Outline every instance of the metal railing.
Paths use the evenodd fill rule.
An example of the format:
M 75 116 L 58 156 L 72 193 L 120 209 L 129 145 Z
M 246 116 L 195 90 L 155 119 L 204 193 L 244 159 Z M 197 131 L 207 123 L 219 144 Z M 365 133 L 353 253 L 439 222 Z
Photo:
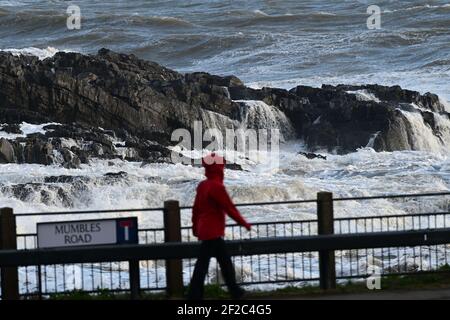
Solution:
M 130 291 L 128 263 L 121 261 L 106 262 L 25 266 L 19 268 L 20 296 L 25 297 L 44 296 L 76 290 L 95 292 L 101 289 L 122 292 Z M 341 280 L 367 277 L 369 266 L 376 266 L 382 275 L 393 274 L 413 274 L 419 272 L 438 272 L 442 266 L 449 264 L 448 257 L 450 248 L 445 244 L 421 246 L 347 249 L 334 251 L 336 279 Z M 319 251 L 302 251 L 245 255 L 241 254 L 233 257 L 238 280 L 241 284 L 262 289 L 288 285 L 302 285 L 320 280 L 319 259 Z M 333 219 L 334 234 L 374 233 L 379 232 L 442 229 L 450 227 L 450 192 L 444 193 L 416 194 L 345 198 L 333 199 L 332 204 L 348 201 L 367 201 L 383 199 L 391 199 L 395 201 L 428 197 L 437 197 L 446 199 L 440 212 L 348 217 Z M 318 219 L 305 219 L 253 223 L 253 232 L 245 233 L 238 225 L 227 225 L 226 236 L 228 240 L 256 239 L 286 237 L 313 236 L 318 235 Z M 140 260 L 140 286 L 142 291 L 167 290 L 166 259 Z M 164 213 L 164 208 L 88 211 L 80 211 L 43 213 L 23 213 L 15 214 L 16 220 L 36 216 L 52 217 L 87 215 L 152 212 L 159 214 Z M 165 229 L 163 225 L 153 228 L 144 228 L 139 230 L 139 244 L 162 244 L 165 240 Z M 252 207 L 293 205 L 306 206 L 315 205 L 319 200 L 309 200 L 255 203 L 240 204 L 239 207 Z M 17 234 L 17 249 L 22 250 L 31 250 L 36 248 L 36 233 Z M 184 285 L 188 285 L 196 258 L 186 258 L 182 260 L 183 280 Z M 207 283 L 222 283 L 219 268 L 212 263 Z M 184 224 L 180 231 L 182 242 L 196 241 L 189 225 Z M 191 207 L 180 207 L 180 211 L 188 211 Z

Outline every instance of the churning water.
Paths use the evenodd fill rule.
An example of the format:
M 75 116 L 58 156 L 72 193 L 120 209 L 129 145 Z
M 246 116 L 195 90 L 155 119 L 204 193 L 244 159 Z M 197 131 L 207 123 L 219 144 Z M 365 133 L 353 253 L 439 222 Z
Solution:
M 267 0 L 227 1 L 223 0 L 121 1 L 76 1 L 82 10 L 81 30 L 67 30 L 66 23 L 68 1 L 28 1 L 0 1 L 0 49 L 37 55 L 44 58 L 62 50 L 92 53 L 103 47 L 149 59 L 182 72 L 203 71 L 223 75 L 234 74 L 253 87 L 272 86 L 290 88 L 300 84 L 318 86 L 327 83 L 400 85 L 405 88 L 438 94 L 446 104 L 450 99 L 450 4 L 446 1 L 378 1 L 382 14 L 381 30 L 368 30 L 366 26 L 366 10 L 372 1 L 277 1 Z M 263 163 L 242 162 L 244 171 L 227 170 L 226 182 L 234 201 L 245 202 L 315 198 L 316 191 L 325 190 L 334 192 L 335 196 L 358 196 L 450 190 L 450 121 L 438 114 L 433 115 L 441 133 L 438 138 L 413 109 L 403 112 L 405 123 L 412 128 L 411 143 L 417 151 L 376 152 L 372 149 L 374 136 L 366 147 L 347 155 L 325 154 L 328 160 L 308 159 L 297 153 L 305 148 L 301 141 L 289 141 L 281 146 L 279 167 L 271 167 L 271 160 Z M 2 206 L 11 206 L 18 212 L 121 208 L 160 207 L 165 199 L 179 199 L 182 205 L 192 205 L 196 186 L 203 177 L 202 169 L 183 165 L 153 164 L 143 166 L 139 163 L 116 160 L 109 161 L 95 160 L 79 169 L 65 169 L 58 166 L 0 164 L 0 202 Z M 368 205 L 354 201 L 343 202 L 336 209 L 337 217 L 428 212 L 448 209 L 448 202 L 429 199 L 406 201 L 377 200 Z M 263 208 L 246 208 L 242 210 L 251 222 L 311 218 L 315 217 L 315 207 L 284 206 Z M 256 121 L 290 131 L 284 115 L 259 101 L 243 102 L 243 116 L 248 127 Z M 140 213 L 140 224 L 148 226 L 161 225 L 162 215 Z M 19 220 L 19 232 L 34 232 L 36 222 L 45 218 Z M 204 119 L 221 126 L 233 120 L 205 111 Z M 105 173 L 122 171 L 128 173 L 115 181 L 105 180 Z M 62 175 L 75 177 L 71 183 L 48 178 Z M 41 131 L 43 126 L 23 125 L 24 132 Z M 378 99 L 366 92 L 356 92 L 361 99 Z M 183 212 L 183 223 L 189 224 L 190 212 Z

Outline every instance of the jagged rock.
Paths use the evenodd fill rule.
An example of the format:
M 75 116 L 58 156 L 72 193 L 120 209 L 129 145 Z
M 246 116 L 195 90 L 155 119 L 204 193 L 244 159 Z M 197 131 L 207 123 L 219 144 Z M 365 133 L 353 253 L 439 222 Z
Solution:
M 75 146 L 73 146 L 72 148 L 71 146 L 71 151 L 75 154 L 76 154 L 78 158 L 82 164 L 89 164 L 89 153 L 85 150 L 83 150 Z
M 74 168 L 80 168 L 81 161 L 78 156 L 68 149 L 66 148 L 62 148 L 60 151 L 62 155 L 64 160 L 63 165 L 64 167 L 69 169 Z
M 4 138 L 0 138 L 0 163 L 14 163 L 16 162 L 16 158 L 14 150 L 14 148 L 8 140 Z
M 128 175 L 128 173 L 123 171 L 118 171 L 120 172 L 109 172 L 103 175 L 107 178 L 118 179 L 126 178 Z
M 241 165 L 236 163 L 230 163 L 226 162 L 225 167 L 227 169 L 232 170 L 243 171 L 243 169 Z
M 77 181 L 89 182 L 89 178 L 85 176 L 76 176 L 62 175 L 60 176 L 49 176 L 44 178 L 44 182 L 47 183 L 73 183 Z
M 327 160 L 327 157 L 322 155 L 313 153 L 305 152 L 299 152 L 298 154 L 305 156 L 308 159 L 320 159 Z
M 47 205 L 54 205 L 56 203 L 65 207 L 73 207 L 74 204 L 73 199 L 73 193 L 76 192 L 76 187 L 71 188 L 67 189 L 56 185 L 47 185 L 39 183 L 29 183 L 25 184 L 20 184 L 4 186 L 0 186 L 0 191 L 3 194 L 8 194 L 24 202 L 37 201 Z
M 414 103 L 432 111 L 439 112 L 444 112 L 445 108 L 439 100 L 439 97 L 436 95 L 428 92 L 423 95 L 416 91 L 414 91 L 403 89 L 399 86 L 383 86 L 374 84 L 376 85 L 365 85 L 359 86 L 339 85 L 334 88 L 340 90 L 349 91 L 366 90 L 376 95 L 376 97 L 382 101 L 386 101 L 400 103 Z M 322 88 L 333 88 L 335 87 L 329 86 L 325 86 Z
M 352 152 L 359 148 L 367 146 L 368 142 L 376 135 L 372 145 L 377 151 L 412 150 L 415 146 L 411 143 L 412 129 L 405 117 L 398 109 L 414 109 L 412 103 L 426 110 L 424 120 L 433 128 L 432 112 L 438 112 L 444 115 L 448 114 L 437 96 L 429 93 L 422 95 L 414 91 L 405 90 L 397 86 L 389 87 L 376 85 L 356 86 L 348 86 L 344 85 L 334 86 L 325 85 L 320 88 L 298 86 L 290 90 L 272 88 L 252 89 L 245 87 L 230 88 L 231 99 L 244 99 L 261 100 L 268 104 L 279 107 L 291 121 L 296 131 L 298 137 L 303 138 L 308 146 L 312 151 L 324 148 L 341 153 Z M 375 99 L 361 99 L 351 92 L 366 91 L 374 95 Z M 436 136 L 439 137 L 439 133 L 435 131 Z
M 19 124 L 7 124 L 0 128 L 0 131 L 3 131 L 7 133 L 14 134 L 22 134 L 22 132 Z
M 123 129 L 132 134 L 144 136 L 150 131 L 155 137 L 161 136 L 161 140 L 170 140 L 170 132 L 178 127 L 191 128 L 193 121 L 201 118 L 203 108 L 227 115 L 238 110 L 238 106 L 228 98 L 222 86 L 229 85 L 241 85 L 241 81 L 234 77 L 221 78 L 207 75 L 188 77 L 153 63 L 139 59 L 132 55 L 118 54 L 102 48 L 97 55 L 88 56 L 77 53 L 58 53 L 53 57 L 43 61 L 15 56 L 5 52 L 0 52 L 0 97 L 0 109 L 19 109 L 31 119 L 36 113 L 42 116 L 50 117 L 54 122 L 67 123 L 75 122 L 93 127 L 100 127 L 111 130 Z
M 225 168 L 230 170 L 243 171 L 242 165 L 226 160 L 225 163 Z M 191 165 L 194 167 L 201 168 L 203 168 L 203 165 L 200 163 L 195 162 L 197 161 L 192 161 Z M 192 160 L 194 160 L 193 158 Z
M 428 124 L 435 132 L 436 130 L 436 125 L 434 115 L 432 112 L 426 111 L 422 111 L 421 114 L 424 122 Z
M 85 147 L 69 148 L 84 164 L 91 156 L 105 159 L 122 158 L 112 140 L 119 138 L 126 146 L 135 149 L 124 158 L 135 161 L 167 161 L 169 153 L 166 147 L 170 144 L 170 136 L 173 130 L 180 128 L 192 129 L 194 121 L 202 120 L 205 128 L 217 127 L 222 131 L 238 122 L 243 108 L 234 100 L 260 100 L 283 111 L 293 125 L 297 138 L 303 139 L 312 151 L 323 148 L 340 153 L 352 152 L 367 145 L 370 140 L 373 149 L 390 151 L 416 148 L 411 142 L 411 127 L 399 109 L 415 104 L 420 108 L 425 123 L 430 126 L 439 138 L 439 133 L 430 112 L 447 115 L 445 108 L 436 95 L 429 93 L 423 94 L 393 86 L 368 85 L 358 86 L 340 85 L 336 86 L 324 85 L 320 88 L 298 86 L 290 90 L 271 88 L 254 89 L 245 87 L 241 80 L 233 76 L 222 77 L 202 72 L 183 75 L 154 63 L 142 60 L 133 55 L 119 54 L 103 48 L 96 55 L 59 52 L 54 57 L 43 60 L 27 56 L 16 56 L 6 52 L 0 52 L 0 122 L 17 123 L 23 121 L 38 123 L 49 121 L 62 123 L 62 126 L 51 126 L 44 138 L 64 138 L 90 142 Z M 35 150 L 29 146 L 24 149 L 24 161 L 45 164 L 52 163 L 48 146 L 45 151 Z M 376 99 L 364 98 L 352 93 L 362 90 L 374 95 Z M 35 139 L 46 140 L 36 134 Z M 53 147 L 56 151 L 61 152 L 59 147 Z
M 24 148 L 24 161 L 27 163 L 33 163 L 38 164 L 49 165 L 54 163 L 53 152 L 53 147 L 51 143 L 45 142 L 37 138 L 33 138 L 35 139 L 29 140 Z

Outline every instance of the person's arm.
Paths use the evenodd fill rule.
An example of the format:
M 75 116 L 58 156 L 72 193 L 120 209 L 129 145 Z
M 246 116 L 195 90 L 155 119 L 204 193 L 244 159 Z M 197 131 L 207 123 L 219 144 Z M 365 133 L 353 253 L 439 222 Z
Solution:
M 250 230 L 251 226 L 242 216 L 232 201 L 227 192 L 224 185 L 217 183 L 219 184 L 215 184 L 213 191 L 211 194 L 212 198 L 220 205 L 229 216 L 239 224 L 243 226 L 248 230 Z

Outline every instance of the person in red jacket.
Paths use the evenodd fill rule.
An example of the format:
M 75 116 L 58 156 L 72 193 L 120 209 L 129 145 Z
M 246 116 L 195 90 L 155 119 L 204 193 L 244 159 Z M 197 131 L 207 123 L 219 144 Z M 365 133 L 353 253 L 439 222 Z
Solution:
M 196 300 L 203 298 L 204 282 L 208 269 L 211 257 L 216 257 L 221 269 L 222 273 L 231 296 L 235 299 L 240 299 L 245 292 L 236 283 L 234 268 L 230 257 L 226 249 L 224 240 L 225 222 L 227 214 L 239 224 L 250 230 L 251 226 L 241 215 L 234 205 L 227 192 L 223 183 L 224 175 L 225 159 L 217 154 L 213 153 L 202 159 L 202 164 L 205 169 L 205 174 L 207 178 L 198 185 L 192 213 L 193 233 L 201 242 L 200 253 L 196 263 L 191 282 L 188 298 Z

